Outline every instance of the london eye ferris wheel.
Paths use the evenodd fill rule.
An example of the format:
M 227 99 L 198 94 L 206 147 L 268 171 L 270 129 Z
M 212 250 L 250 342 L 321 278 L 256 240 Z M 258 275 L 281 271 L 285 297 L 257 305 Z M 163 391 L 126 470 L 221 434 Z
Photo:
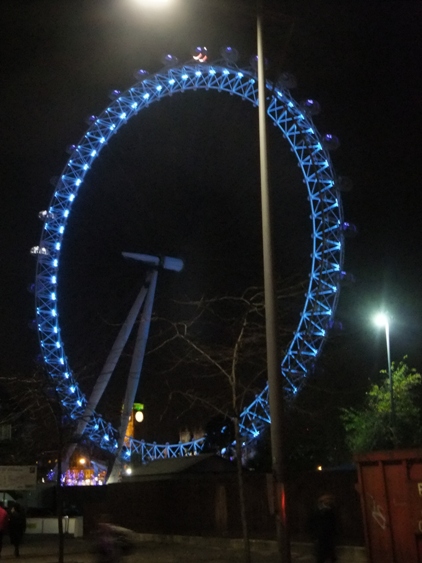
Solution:
M 185 444 L 157 444 L 128 438 L 122 448 L 122 425 L 118 430 L 95 410 L 98 402 L 91 402 L 82 391 L 70 364 L 61 332 L 61 279 L 66 276 L 66 268 L 61 267 L 61 256 L 64 238 L 75 199 L 84 186 L 87 175 L 104 148 L 128 121 L 153 104 L 167 97 L 187 92 L 218 91 L 246 101 L 254 107 L 258 105 L 257 71 L 252 67 L 238 67 L 234 49 L 227 47 L 221 51 L 222 58 L 210 63 L 206 57 L 193 59 L 181 64 L 171 55 L 165 56 L 163 69 L 151 74 L 138 70 L 135 84 L 123 92 L 113 90 L 111 103 L 97 116 L 90 116 L 88 128 L 77 144 L 69 148 L 69 158 L 56 183 L 48 209 L 40 213 L 43 225 L 40 243 L 30 251 L 37 257 L 35 292 L 36 304 L 36 321 L 44 364 L 64 410 L 79 428 L 85 437 L 104 450 L 128 460 L 135 451 L 145 460 L 159 457 L 183 455 L 201 450 L 202 440 L 194 440 Z M 319 133 L 313 121 L 320 107 L 314 100 L 296 101 L 290 91 L 291 84 L 289 75 L 285 75 L 276 83 L 266 80 L 268 103 L 267 116 L 292 152 L 300 171 L 310 212 L 311 248 L 309 279 L 298 324 L 279 367 L 287 393 L 296 394 L 319 353 L 332 324 L 342 281 L 347 275 L 343 270 L 345 233 L 354 227 L 344 221 L 340 192 L 347 188 L 347 180 L 338 176 L 332 165 L 329 151 L 337 147 L 339 141 L 332 135 Z M 240 415 L 241 428 L 246 440 L 255 438 L 270 421 L 267 384 Z

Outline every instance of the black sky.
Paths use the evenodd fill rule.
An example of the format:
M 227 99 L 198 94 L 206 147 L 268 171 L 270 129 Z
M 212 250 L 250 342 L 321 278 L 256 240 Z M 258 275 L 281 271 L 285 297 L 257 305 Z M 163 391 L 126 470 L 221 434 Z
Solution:
M 315 120 L 318 130 L 338 135 L 342 145 L 332 158 L 338 174 L 352 177 L 355 189 L 343 198 L 346 219 L 357 224 L 360 235 L 347 243 L 345 268 L 356 276 L 356 285 L 343 291 L 337 316 L 345 328 L 341 341 L 341 356 L 321 364 L 334 371 L 354 364 L 369 377 L 385 364 L 385 344 L 370 322 L 370 313 L 384 305 L 394 317 L 391 328 L 392 358 L 398 360 L 407 352 L 411 364 L 422 370 L 422 306 L 420 241 L 422 88 L 421 57 L 422 2 L 412 1 L 340 1 L 301 0 L 273 4 L 296 20 L 286 53 L 283 49 L 287 28 L 285 22 L 267 27 L 269 61 L 284 59 L 284 68 L 296 74 L 299 87 L 292 93 L 299 100 L 309 96 L 319 101 L 324 111 Z M 259 282 L 260 262 L 258 179 L 255 111 L 228 96 L 202 92 L 160 102 L 113 139 L 92 170 L 72 212 L 62 263 L 70 268 L 63 280 L 63 331 L 68 331 L 69 355 L 80 353 L 78 341 L 94 334 L 100 325 L 117 322 L 111 304 L 100 317 L 91 312 L 83 329 L 83 315 L 73 313 L 73 298 L 92 304 L 94 295 L 110 304 L 110 295 L 125 302 L 136 289 L 137 271 L 128 275 L 119 267 L 119 251 L 163 252 L 184 257 L 187 268 L 176 278 L 168 276 L 162 284 L 161 306 L 173 291 L 189 294 Z M 144 16 L 131 0 L 78 1 L 36 0 L 23 2 L 6 0 L 2 4 L 0 47 L 3 55 L 1 121 L 2 142 L 1 187 L 2 192 L 1 373 L 29 370 L 38 351 L 35 337 L 26 328 L 33 315 L 33 298 L 26 290 L 34 278 L 35 264 L 28 250 L 37 243 L 42 229 L 36 213 L 47 207 L 53 189 L 48 179 L 59 174 L 66 161 L 65 146 L 77 142 L 87 127 L 83 119 L 106 108 L 108 91 L 131 86 L 135 69 L 159 70 L 161 55 L 170 52 L 187 61 L 192 45 L 206 45 L 215 59 L 222 45 L 236 46 L 245 64 L 255 52 L 253 22 L 246 16 L 223 15 L 200 2 L 187 3 L 170 17 L 164 14 Z M 273 184 L 286 187 L 277 193 L 277 240 L 280 271 L 304 275 L 308 270 L 306 199 L 295 196 L 300 176 L 281 139 L 271 134 Z M 124 293 L 117 291 L 125 278 Z

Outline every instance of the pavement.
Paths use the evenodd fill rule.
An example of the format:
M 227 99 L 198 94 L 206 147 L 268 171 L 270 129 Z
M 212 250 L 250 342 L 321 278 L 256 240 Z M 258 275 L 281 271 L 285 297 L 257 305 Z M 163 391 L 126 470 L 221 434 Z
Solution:
M 240 563 L 244 562 L 243 543 L 240 539 L 234 540 L 218 538 L 197 538 L 177 536 L 160 536 L 145 534 L 138 534 L 139 542 L 138 548 L 134 553 L 123 558 L 121 563 Z M 27 535 L 21 549 L 20 560 L 26 563 L 58 563 L 58 537 L 43 535 Z M 64 563 L 96 563 L 96 559 L 92 551 L 92 542 L 87 539 L 66 537 Z M 251 540 L 251 563 L 280 563 L 275 541 Z M 347 546 L 338 548 L 338 563 L 368 563 L 363 547 Z M 292 563 L 314 563 L 315 559 L 312 554 L 312 545 L 303 543 L 291 543 Z M 16 559 L 13 553 L 13 548 L 5 540 L 0 560 L 10 562 Z

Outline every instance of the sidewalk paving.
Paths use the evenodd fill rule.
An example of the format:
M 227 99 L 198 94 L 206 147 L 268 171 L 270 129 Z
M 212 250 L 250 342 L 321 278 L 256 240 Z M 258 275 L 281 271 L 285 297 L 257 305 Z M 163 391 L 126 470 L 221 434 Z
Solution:
M 136 552 L 123 558 L 123 563 L 206 563 L 239 563 L 243 561 L 242 540 L 227 540 L 219 538 L 198 538 L 155 536 L 144 534 L 139 534 L 140 542 Z M 35 536 L 27 535 L 21 549 L 21 555 L 20 559 L 26 563 L 58 563 L 58 536 Z M 89 540 L 70 537 L 65 538 L 65 563 L 95 563 L 95 555 L 91 553 L 92 549 L 92 544 Z M 251 540 L 251 557 L 252 563 L 280 563 L 275 542 Z M 338 563 L 366 563 L 367 560 L 363 548 L 357 547 L 338 547 Z M 291 549 L 292 557 L 292 563 L 313 563 L 312 546 L 308 544 L 300 544 L 292 543 Z M 5 540 L 1 557 L 2 561 L 11 561 L 16 560 L 13 554 L 13 548 Z

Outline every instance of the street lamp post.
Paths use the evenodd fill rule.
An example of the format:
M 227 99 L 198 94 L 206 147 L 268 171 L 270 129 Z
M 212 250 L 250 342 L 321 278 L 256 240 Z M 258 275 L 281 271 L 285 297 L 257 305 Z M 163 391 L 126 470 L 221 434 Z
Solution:
M 265 75 L 265 61 L 263 39 L 263 0 L 257 0 L 257 72 L 258 78 L 259 142 L 261 197 L 262 231 L 264 283 L 267 359 L 267 371 L 269 395 L 269 404 L 271 420 L 271 442 L 274 504 L 278 550 L 283 563 L 290 563 L 291 558 L 289 537 L 286 514 L 285 488 L 284 441 L 284 412 L 283 389 L 278 348 L 277 307 L 274 271 L 271 193 L 269 179 L 267 139 Z
M 390 397 L 390 423 L 392 428 L 394 428 L 395 420 L 395 412 L 394 397 L 393 384 L 391 364 L 390 349 L 390 326 L 388 314 L 380 313 L 375 316 L 374 320 L 377 325 L 385 328 L 386 344 L 387 356 L 389 385 Z
M 277 304 L 274 273 L 271 192 L 269 178 L 267 139 L 267 116 L 265 78 L 265 63 L 263 33 L 264 0 L 256 0 L 257 59 L 259 138 L 261 205 L 262 233 L 266 332 L 267 370 L 269 397 L 269 405 L 271 420 L 271 440 L 274 505 L 278 550 L 282 563 L 291 563 L 290 542 L 286 514 L 285 486 L 284 443 L 284 411 L 283 380 L 281 375 L 278 342 Z M 165 4 L 165 0 L 154 3 L 158 6 Z M 220 8 L 231 9 L 226 4 L 222 3 Z M 243 9 L 247 13 L 252 13 L 247 10 Z M 147 0 L 141 2 L 148 4 Z

